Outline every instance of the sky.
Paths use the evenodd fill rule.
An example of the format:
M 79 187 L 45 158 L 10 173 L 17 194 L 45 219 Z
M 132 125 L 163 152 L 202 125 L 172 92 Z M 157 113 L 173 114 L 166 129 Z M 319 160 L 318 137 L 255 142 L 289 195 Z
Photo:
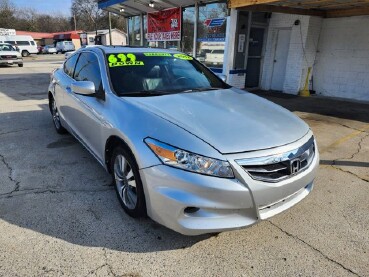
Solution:
M 65 15 L 70 16 L 70 12 L 71 2 L 73 0 L 14 0 L 10 1 L 12 2 L 19 8 L 28 8 L 30 7 L 34 9 L 38 12 L 41 13 L 57 13 Z

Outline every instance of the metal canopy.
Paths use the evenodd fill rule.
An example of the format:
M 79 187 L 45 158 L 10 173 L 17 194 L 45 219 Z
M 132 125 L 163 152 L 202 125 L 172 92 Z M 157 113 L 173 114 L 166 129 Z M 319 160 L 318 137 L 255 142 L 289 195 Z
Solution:
M 166 9 L 170 8 L 179 7 L 185 7 L 193 5 L 197 2 L 199 3 L 207 3 L 214 2 L 214 0 L 204 0 L 200 1 L 192 0 L 99 0 L 98 3 L 99 8 L 125 17 L 129 17 L 147 13 L 155 12 Z M 149 6 L 150 2 L 154 4 L 154 8 Z
M 288 13 L 297 14 L 315 15 L 325 17 L 337 17 L 361 15 L 369 14 L 369 0 L 229 0 L 229 8 L 236 8 L 259 11 Z

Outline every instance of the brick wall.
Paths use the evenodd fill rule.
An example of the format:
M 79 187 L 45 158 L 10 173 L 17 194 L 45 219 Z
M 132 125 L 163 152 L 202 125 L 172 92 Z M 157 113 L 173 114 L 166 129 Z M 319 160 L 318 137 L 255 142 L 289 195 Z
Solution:
M 261 84 L 262 89 L 269 90 L 271 87 L 275 54 L 278 32 L 279 29 L 291 29 L 291 35 L 286 67 L 286 71 L 283 89 L 284 92 L 293 94 L 297 94 L 304 85 L 308 68 L 314 64 L 322 20 L 321 18 L 308 16 L 296 15 L 273 13 L 268 29 L 268 34 L 266 42 L 266 49 L 264 58 L 262 79 Z M 300 21 L 300 25 L 294 25 L 296 20 Z
M 369 16 L 352 17 L 331 19 L 324 19 L 319 44 L 317 58 L 314 75 L 313 86 L 317 93 L 322 95 L 347 98 L 369 101 Z

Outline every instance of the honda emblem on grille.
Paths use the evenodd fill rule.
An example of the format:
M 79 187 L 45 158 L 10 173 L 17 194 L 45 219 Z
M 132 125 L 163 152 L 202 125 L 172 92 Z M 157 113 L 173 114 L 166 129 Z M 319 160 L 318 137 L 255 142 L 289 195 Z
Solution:
M 290 165 L 290 174 L 294 174 L 299 172 L 301 168 L 301 161 L 298 159 L 294 159 L 296 160 L 291 160 Z

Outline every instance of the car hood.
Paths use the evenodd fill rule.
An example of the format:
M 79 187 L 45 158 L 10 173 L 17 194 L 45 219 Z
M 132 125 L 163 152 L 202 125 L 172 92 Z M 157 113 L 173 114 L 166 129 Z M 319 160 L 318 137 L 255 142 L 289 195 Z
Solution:
M 6 55 L 13 55 L 11 56 L 16 55 L 17 57 L 21 57 L 20 53 L 15 51 L 0 51 L 0 54 L 1 56 Z
M 126 99 L 144 108 L 186 130 L 211 145 L 223 154 L 235 153 L 272 148 L 291 143 L 303 137 L 309 130 L 308 125 L 292 113 L 285 109 L 271 102 L 250 93 L 233 88 L 231 89 L 204 92 L 175 94 L 153 97 L 131 97 Z

